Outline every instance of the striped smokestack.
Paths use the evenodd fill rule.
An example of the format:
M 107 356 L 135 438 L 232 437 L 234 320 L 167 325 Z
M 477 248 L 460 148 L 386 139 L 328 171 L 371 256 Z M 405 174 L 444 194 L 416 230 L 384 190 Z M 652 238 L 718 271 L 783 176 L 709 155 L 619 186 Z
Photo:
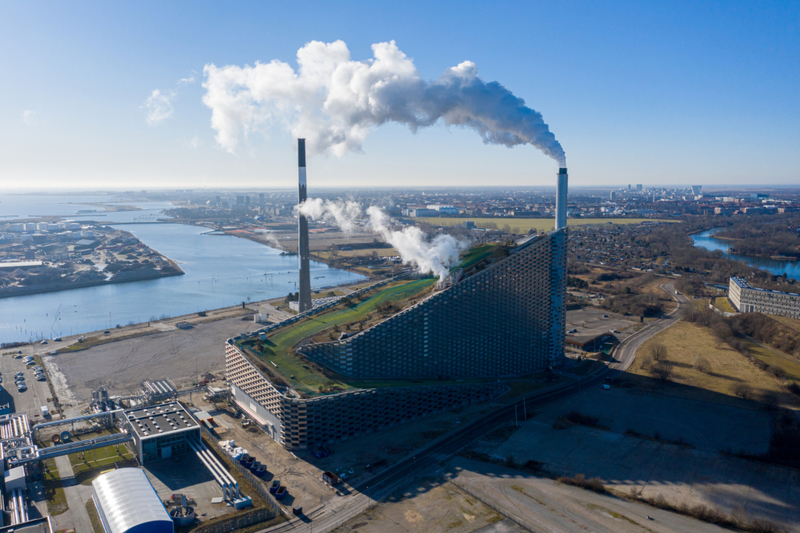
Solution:
M 557 230 L 567 226 L 567 205 L 568 183 L 568 176 L 566 168 L 560 168 L 559 170 L 557 187 L 556 202 L 556 214 L 555 229 Z
M 310 281 L 309 250 L 309 243 L 308 222 L 306 216 L 300 213 L 298 225 L 298 244 L 299 266 L 299 313 L 312 309 Z M 302 204 L 307 198 L 305 143 L 305 139 L 298 139 L 299 186 L 299 203 Z

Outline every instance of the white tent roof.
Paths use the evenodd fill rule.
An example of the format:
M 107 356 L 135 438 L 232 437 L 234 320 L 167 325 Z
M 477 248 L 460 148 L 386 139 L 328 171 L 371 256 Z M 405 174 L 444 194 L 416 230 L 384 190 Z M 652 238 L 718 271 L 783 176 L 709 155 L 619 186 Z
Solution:
M 142 470 L 135 468 L 122 468 L 103 474 L 93 481 L 94 496 L 100 513 L 104 518 L 110 533 L 123 533 L 143 531 L 155 533 L 174 531 L 173 522 L 153 487 Z

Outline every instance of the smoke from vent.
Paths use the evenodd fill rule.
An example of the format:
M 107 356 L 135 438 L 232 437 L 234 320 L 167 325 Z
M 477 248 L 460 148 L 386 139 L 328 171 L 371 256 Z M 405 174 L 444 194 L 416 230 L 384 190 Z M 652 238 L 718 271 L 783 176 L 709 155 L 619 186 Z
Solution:
M 312 41 L 297 51 L 297 72 L 288 64 L 277 60 L 243 67 L 206 65 L 203 103 L 212 110 L 211 124 L 216 131 L 218 144 L 233 153 L 240 138 L 269 123 L 284 123 L 295 138 L 306 138 L 310 154 L 330 151 L 340 157 L 351 150 L 360 150 L 370 130 L 388 122 L 405 123 L 412 131 L 441 122 L 473 129 L 488 143 L 509 146 L 532 144 L 566 168 L 565 153 L 541 116 L 498 82 L 486 82 L 479 78 L 475 64 L 468 60 L 447 69 L 442 76 L 432 81 L 422 80 L 412 61 L 393 42 L 372 44 L 373 60 L 353 61 L 346 44 L 339 40 L 332 43 Z
M 378 206 L 372 206 L 367 209 L 369 220 L 365 228 L 379 235 L 399 252 L 403 264 L 410 265 L 422 274 L 433 274 L 443 280 L 447 277 L 450 267 L 458 261 L 459 253 L 469 248 L 469 242 L 446 235 L 438 235 L 430 240 L 422 230 L 415 226 L 408 226 L 400 230 L 392 229 L 390 217 Z M 309 199 L 294 208 L 296 212 L 314 220 L 337 224 L 345 233 L 352 233 L 358 225 L 357 219 L 362 217 L 363 213 L 358 203 L 350 201 L 345 202 L 316 199 Z

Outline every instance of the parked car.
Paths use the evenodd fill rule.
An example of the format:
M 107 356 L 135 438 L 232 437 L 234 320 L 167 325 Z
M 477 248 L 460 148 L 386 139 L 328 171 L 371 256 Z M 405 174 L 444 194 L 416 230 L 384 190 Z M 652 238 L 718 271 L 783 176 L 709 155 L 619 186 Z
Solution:
M 62 340 L 62 338 L 61 337 L 57 337 L 53 339 L 56 342 L 61 342 Z
M 612 387 L 611 386 L 607 384 L 605 384 L 601 385 L 602 388 L 606 390 L 608 390 Z
M 36 379 L 39 381 L 46 381 L 47 379 L 45 375 L 43 374 L 39 374 L 41 375 L 37 375 Z
M 19 384 L 18 385 L 18 391 L 20 392 L 24 392 L 27 390 L 27 386 L 23 383 Z
M 48 341 L 46 340 L 42 340 L 40 344 L 43 345 L 47 345 L 48 343 Z
M 15 377 L 23 377 L 24 375 L 25 374 L 21 371 L 19 371 L 15 373 Z

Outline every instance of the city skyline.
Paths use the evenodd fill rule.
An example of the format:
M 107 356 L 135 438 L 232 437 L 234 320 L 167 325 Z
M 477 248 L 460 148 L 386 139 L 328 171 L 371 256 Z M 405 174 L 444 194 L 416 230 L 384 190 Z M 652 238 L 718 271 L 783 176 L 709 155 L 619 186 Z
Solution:
M 10 81 L 0 108 L 4 190 L 53 188 L 260 187 L 292 187 L 295 155 L 292 135 L 275 127 L 249 133 L 234 156 L 216 143 L 210 109 L 203 102 L 206 65 L 246 67 L 278 60 L 296 68 L 296 51 L 311 41 L 345 41 L 355 62 L 372 58 L 371 45 L 392 41 L 412 60 L 422 79 L 435 80 L 447 69 L 471 60 L 484 82 L 496 81 L 540 113 L 565 148 L 573 186 L 644 184 L 648 186 L 790 185 L 798 182 L 800 157 L 792 148 L 800 140 L 794 119 L 798 114 L 797 34 L 798 6 L 786 2 L 757 7 L 747 3 L 656 5 L 617 3 L 602 8 L 575 3 L 557 7 L 544 3 L 496 8 L 472 2 L 455 11 L 446 6 L 371 7 L 351 16 L 346 9 L 244 4 L 232 11 L 209 4 L 142 4 L 136 8 L 85 2 L 68 6 L 7 4 L 0 38 L 2 65 Z M 558 165 L 534 148 L 485 145 L 475 132 L 439 124 L 413 134 L 404 126 L 390 123 L 370 132 L 359 153 L 314 156 L 315 187 L 414 186 L 550 186 Z

